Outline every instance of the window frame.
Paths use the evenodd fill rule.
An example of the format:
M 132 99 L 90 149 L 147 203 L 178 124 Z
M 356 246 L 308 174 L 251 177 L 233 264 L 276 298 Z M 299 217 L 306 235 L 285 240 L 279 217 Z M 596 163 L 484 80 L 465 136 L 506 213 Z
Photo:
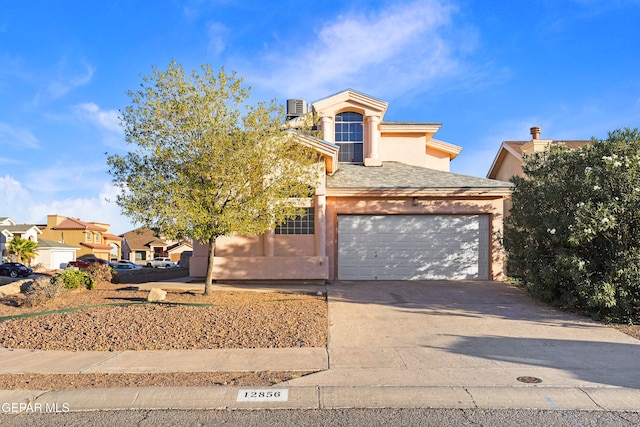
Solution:
M 284 224 L 277 225 L 274 230 L 275 235 L 315 235 L 315 207 L 311 206 L 309 207 L 304 207 L 305 213 L 292 218 L 287 219 Z
M 364 161 L 364 115 L 355 111 L 344 111 L 335 115 L 334 122 L 334 143 L 340 147 L 338 162 L 343 163 L 362 164 Z

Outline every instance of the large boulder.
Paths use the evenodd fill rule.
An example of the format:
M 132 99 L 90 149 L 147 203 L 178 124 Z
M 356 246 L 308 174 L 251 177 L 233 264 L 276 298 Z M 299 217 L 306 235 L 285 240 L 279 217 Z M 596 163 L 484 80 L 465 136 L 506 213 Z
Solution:
M 164 301 L 166 298 L 167 292 L 161 289 L 157 288 L 152 288 L 149 293 L 148 298 L 147 296 L 147 301 L 151 302 Z
M 6 284 L 0 286 L 0 298 L 4 298 L 8 296 L 15 295 L 25 291 L 33 281 L 33 279 L 22 279 L 24 280 L 19 280 Z

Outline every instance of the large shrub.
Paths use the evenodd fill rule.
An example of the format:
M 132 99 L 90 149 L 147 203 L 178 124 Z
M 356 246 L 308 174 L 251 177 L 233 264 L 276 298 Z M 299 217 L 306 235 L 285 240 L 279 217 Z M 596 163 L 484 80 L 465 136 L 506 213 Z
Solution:
M 527 178 L 513 177 L 515 187 L 512 197 L 512 207 L 505 221 L 504 245 L 507 251 L 509 271 L 520 278 L 533 295 L 545 301 L 589 314 L 595 318 L 604 318 L 616 321 L 638 321 L 640 316 L 640 207 L 640 134 L 636 128 L 612 131 L 606 140 L 594 140 L 582 149 L 571 151 L 560 145 L 526 158 L 524 169 Z
M 97 263 L 93 263 L 85 270 L 87 274 L 93 278 L 96 283 L 102 283 L 100 282 L 111 283 L 119 283 L 119 276 L 116 270 L 108 265 L 103 264 Z

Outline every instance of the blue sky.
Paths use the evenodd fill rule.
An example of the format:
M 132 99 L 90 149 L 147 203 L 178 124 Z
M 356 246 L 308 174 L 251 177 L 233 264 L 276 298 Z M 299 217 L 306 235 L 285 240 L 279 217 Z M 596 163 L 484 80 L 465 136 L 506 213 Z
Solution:
M 105 152 L 123 154 L 127 151 L 117 114 L 130 103 L 125 91 L 136 88 L 153 65 L 164 70 L 173 58 L 190 70 L 205 64 L 239 73 L 252 88 L 252 102 L 300 98 L 311 102 L 349 87 L 390 103 L 385 121 L 442 122 L 437 138 L 464 148 L 452 164 L 452 172 L 485 177 L 502 140 L 529 140 L 529 127 L 541 126 L 543 139 L 576 139 L 603 138 L 613 129 L 640 125 L 640 0 L 555 0 L 503 1 L 443 0 L 401 1 L 355 0 L 237 2 L 232 0 L 152 1 L 5 1 L 0 10 L 0 216 L 8 216 L 20 223 L 45 223 L 47 214 L 60 214 L 110 224 L 117 235 L 134 227 L 113 202 L 114 189 L 107 171 Z

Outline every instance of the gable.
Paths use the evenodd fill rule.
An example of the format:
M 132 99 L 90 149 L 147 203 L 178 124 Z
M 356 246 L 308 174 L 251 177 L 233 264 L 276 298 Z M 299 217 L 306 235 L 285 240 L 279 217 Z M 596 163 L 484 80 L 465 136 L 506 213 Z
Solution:
M 564 141 L 533 139 L 529 141 L 503 141 L 486 176 L 487 178 L 508 181 L 514 176 L 522 176 L 523 157 L 523 153 L 528 153 L 542 151 L 550 145 L 561 144 L 572 150 L 576 150 L 592 142 L 587 140 L 572 140 Z
M 352 89 L 348 89 L 312 103 L 313 108 L 318 116 L 334 116 L 339 113 L 348 110 L 358 112 L 364 116 L 373 115 L 382 118 L 387 111 L 388 103 L 356 91 Z

